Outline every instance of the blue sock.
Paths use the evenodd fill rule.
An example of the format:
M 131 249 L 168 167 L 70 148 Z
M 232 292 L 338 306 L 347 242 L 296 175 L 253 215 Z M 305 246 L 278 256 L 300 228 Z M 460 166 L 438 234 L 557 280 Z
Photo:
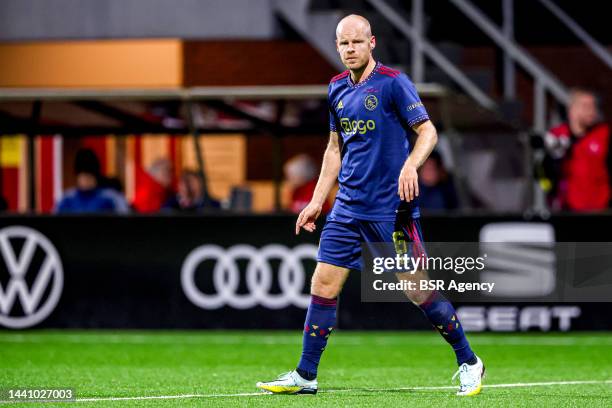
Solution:
M 312 295 L 305 322 L 303 336 L 303 348 L 302 355 L 297 367 L 298 373 L 304 378 L 310 380 L 316 378 L 317 370 L 322 353 L 326 346 L 329 337 L 336 324 L 336 309 L 337 303 L 336 299 L 329 299 Z
M 475 355 L 471 349 L 462 327 L 456 315 L 455 309 L 449 301 L 440 293 L 436 291 L 423 303 L 419 306 L 429 320 L 439 332 L 446 341 L 452 346 L 455 351 L 458 365 L 465 363 L 474 364 L 476 361 Z

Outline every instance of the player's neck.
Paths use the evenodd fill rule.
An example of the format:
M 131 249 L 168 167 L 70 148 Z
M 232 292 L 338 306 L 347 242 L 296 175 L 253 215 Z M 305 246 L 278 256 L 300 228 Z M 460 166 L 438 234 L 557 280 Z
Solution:
M 369 62 L 362 68 L 358 70 L 351 70 L 351 79 L 354 84 L 356 84 L 369 77 L 369 76 L 374 69 L 376 65 L 376 61 L 372 58 L 370 58 Z

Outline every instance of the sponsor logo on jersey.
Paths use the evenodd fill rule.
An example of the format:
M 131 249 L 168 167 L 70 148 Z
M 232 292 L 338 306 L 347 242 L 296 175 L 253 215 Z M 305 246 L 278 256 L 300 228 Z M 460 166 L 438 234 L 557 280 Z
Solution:
M 376 128 L 375 120 L 352 120 L 348 118 L 340 118 L 340 124 L 343 130 L 346 134 L 350 136 L 358 133 L 362 135 L 366 134 L 367 132 Z
M 342 100 L 337 104 L 337 110 L 343 109 L 344 106 Z
M 407 111 L 411 111 L 415 109 L 423 106 L 422 102 L 417 102 L 412 104 L 406 107 Z

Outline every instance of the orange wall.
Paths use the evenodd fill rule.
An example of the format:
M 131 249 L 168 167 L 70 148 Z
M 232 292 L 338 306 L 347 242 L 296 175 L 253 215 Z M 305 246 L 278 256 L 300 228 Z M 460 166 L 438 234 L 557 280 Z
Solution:
M 183 77 L 182 42 L 177 39 L 162 39 L 160 40 L 117 40 L 20 43 L 0 44 L 0 87 L 129 87 L 178 87 L 182 85 Z

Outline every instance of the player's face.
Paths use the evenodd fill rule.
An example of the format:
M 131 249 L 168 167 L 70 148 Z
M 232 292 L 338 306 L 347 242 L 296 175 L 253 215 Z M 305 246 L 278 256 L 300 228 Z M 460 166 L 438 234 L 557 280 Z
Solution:
M 349 69 L 353 71 L 358 71 L 364 68 L 368 63 L 373 49 L 375 45 L 375 40 L 374 36 L 369 36 L 365 31 L 361 25 L 350 25 L 346 24 L 337 34 L 337 38 L 336 45 L 343 64 Z

